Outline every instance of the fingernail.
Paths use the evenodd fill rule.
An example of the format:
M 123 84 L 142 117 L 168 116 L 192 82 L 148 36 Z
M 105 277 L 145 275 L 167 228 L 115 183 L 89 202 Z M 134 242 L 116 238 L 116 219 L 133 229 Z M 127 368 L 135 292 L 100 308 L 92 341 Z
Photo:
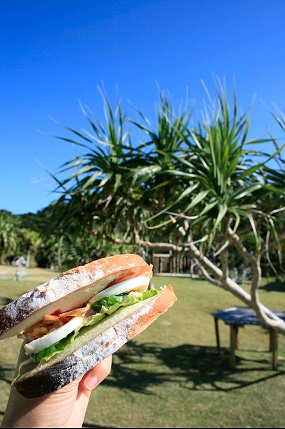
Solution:
M 86 378 L 88 379 L 86 379 L 84 384 L 85 384 L 86 389 L 91 390 L 92 390 L 97 386 L 98 382 L 98 377 L 91 375 Z

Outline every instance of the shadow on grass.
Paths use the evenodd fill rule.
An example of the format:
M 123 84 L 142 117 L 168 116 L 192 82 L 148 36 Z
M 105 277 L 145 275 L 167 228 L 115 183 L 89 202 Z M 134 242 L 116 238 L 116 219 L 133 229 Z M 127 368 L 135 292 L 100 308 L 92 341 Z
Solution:
M 197 346 L 186 344 L 174 347 L 163 347 L 154 343 L 139 344 L 132 340 L 117 352 L 114 357 L 111 375 L 104 381 L 104 385 L 139 393 L 152 394 L 152 387 L 169 383 L 173 383 L 184 389 L 191 390 L 218 391 L 230 391 L 246 387 L 285 374 L 282 370 L 272 372 L 269 360 L 261 356 L 257 359 L 240 357 L 236 354 L 236 369 L 229 368 L 229 356 L 227 348 L 222 350 L 222 354 L 218 356 L 216 347 Z M 14 366 L 0 366 L 0 380 L 11 385 L 15 369 Z
M 113 366 L 111 375 L 104 382 L 104 386 L 109 386 L 127 391 L 149 395 L 154 394 L 153 387 L 158 386 L 164 386 L 169 383 L 173 385 L 173 395 L 179 389 L 185 389 L 191 391 L 226 392 L 236 390 L 280 376 L 284 376 L 285 371 L 271 371 L 268 359 L 247 359 L 236 356 L 237 366 L 235 370 L 229 369 L 229 356 L 226 350 L 219 356 L 215 347 L 196 346 L 185 344 L 174 347 L 163 347 L 154 343 L 140 344 L 132 340 L 115 354 Z M 10 384 L 13 376 L 14 367 L 6 366 L 0 368 L 0 380 Z M 84 423 L 83 427 L 105 428 L 104 426 L 88 423 Z
M 104 381 L 104 385 L 132 392 L 142 393 L 148 395 L 154 394 L 153 387 L 158 386 L 164 386 L 170 382 L 173 386 L 173 395 L 179 389 L 185 389 L 192 391 L 226 392 L 236 390 L 280 376 L 284 376 L 285 371 L 271 371 L 268 359 L 246 359 L 236 356 L 237 366 L 234 371 L 229 368 L 229 356 L 226 350 L 219 356 L 215 347 L 196 346 L 185 344 L 174 347 L 163 347 L 154 343 L 139 344 L 133 341 L 126 345 L 115 354 L 113 366 L 111 375 Z M 0 380 L 10 384 L 13 376 L 14 367 L 6 366 L 0 368 Z M 84 423 L 83 427 L 106 428 L 95 423 Z M 1 409 L 0 415 L 4 415 Z
M 15 371 L 15 366 L 6 366 L 4 367 L 0 366 L 0 380 L 3 381 L 8 384 L 11 384 L 12 382 Z
M 106 428 L 111 429 L 115 427 L 112 426 L 105 426 L 94 424 L 96 423 L 92 424 L 86 423 L 84 421 L 83 426 L 83 428 L 100 428 L 104 429 Z
M 285 283 L 283 282 L 277 281 L 275 282 L 270 282 L 262 286 L 262 290 L 266 291 L 267 292 L 285 292 Z
M 105 385 L 140 393 L 152 394 L 152 387 L 166 383 L 174 383 L 182 388 L 190 390 L 219 391 L 230 391 L 246 387 L 284 374 L 284 370 L 272 373 L 268 360 L 264 359 L 252 360 L 242 359 L 236 356 L 237 367 L 233 370 L 229 368 L 229 357 L 227 351 L 223 351 L 222 355 L 218 355 L 215 347 L 194 346 L 186 344 L 175 347 L 163 348 L 155 344 L 138 344 L 133 341 L 117 352 L 114 361 L 111 376 L 104 381 Z
M 8 304 L 12 301 L 12 299 L 8 297 L 0 297 L 0 303 L 1 307 L 2 305 L 4 306 Z

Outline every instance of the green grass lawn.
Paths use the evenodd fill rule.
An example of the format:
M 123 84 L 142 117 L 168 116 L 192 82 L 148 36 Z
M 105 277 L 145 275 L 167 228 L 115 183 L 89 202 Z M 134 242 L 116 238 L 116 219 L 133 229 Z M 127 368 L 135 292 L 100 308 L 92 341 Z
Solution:
M 183 278 L 167 278 L 158 277 L 153 280 L 157 286 L 171 282 L 174 286 L 178 301 L 172 309 L 133 341 L 124 346 L 115 356 L 111 375 L 92 395 L 85 422 L 87 427 L 262 427 L 285 427 L 284 407 L 285 389 L 285 338 L 279 335 L 279 371 L 271 371 L 271 355 L 268 351 L 268 332 L 258 327 L 248 326 L 240 331 L 240 347 L 237 353 L 237 367 L 233 370 L 229 369 L 228 360 L 229 330 L 221 321 L 220 328 L 223 351 L 222 356 L 216 354 L 214 327 L 211 312 L 222 307 L 240 305 L 239 301 L 229 294 L 202 281 L 195 281 Z M 20 341 L 14 338 L 2 341 L 0 351 L 0 414 L 3 415 L 13 374 Z M 27 278 L 19 283 L 12 279 L 13 268 L 4 279 L 0 280 L 0 293 L 2 304 L 53 276 L 52 272 L 36 269 L 29 270 Z M 262 289 L 261 296 L 264 303 L 275 309 L 285 310 L 285 294 L 279 285 L 273 284 Z

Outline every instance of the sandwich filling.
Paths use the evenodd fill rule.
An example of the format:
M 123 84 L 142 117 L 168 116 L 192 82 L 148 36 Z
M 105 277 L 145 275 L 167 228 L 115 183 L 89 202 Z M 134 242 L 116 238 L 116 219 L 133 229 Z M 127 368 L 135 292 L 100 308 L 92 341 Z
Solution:
M 29 341 L 24 345 L 27 356 L 29 354 L 29 361 L 37 362 L 50 360 L 53 356 L 61 352 L 67 347 L 89 326 L 95 325 L 105 318 L 110 316 L 121 308 L 135 304 L 141 301 L 155 296 L 158 292 L 154 289 L 147 289 L 150 281 L 149 276 L 140 276 L 135 278 L 123 281 L 107 288 L 97 294 L 88 302 L 84 306 L 62 313 L 56 311 L 52 314 L 44 316 L 42 320 L 27 329 L 18 336 Z

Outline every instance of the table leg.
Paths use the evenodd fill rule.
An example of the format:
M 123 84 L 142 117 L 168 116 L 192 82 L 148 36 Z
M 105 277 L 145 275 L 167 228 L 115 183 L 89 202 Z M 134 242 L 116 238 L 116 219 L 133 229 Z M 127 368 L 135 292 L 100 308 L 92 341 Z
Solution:
M 231 324 L 230 327 L 230 358 L 229 365 L 230 363 L 230 368 L 234 368 L 235 366 L 235 350 L 237 345 L 238 331 L 238 326 L 234 324 Z
M 217 350 L 219 355 L 221 354 L 220 341 L 219 329 L 218 318 L 214 317 L 215 328 L 216 342 Z
M 272 368 L 273 370 L 277 370 L 278 368 L 278 334 L 276 330 L 272 328 L 270 328 L 270 346 L 272 353 Z
M 274 329 L 270 328 L 269 331 L 269 352 L 273 352 L 274 342 Z
M 239 347 L 239 326 L 237 325 L 235 325 L 236 333 L 235 346 L 237 350 Z

